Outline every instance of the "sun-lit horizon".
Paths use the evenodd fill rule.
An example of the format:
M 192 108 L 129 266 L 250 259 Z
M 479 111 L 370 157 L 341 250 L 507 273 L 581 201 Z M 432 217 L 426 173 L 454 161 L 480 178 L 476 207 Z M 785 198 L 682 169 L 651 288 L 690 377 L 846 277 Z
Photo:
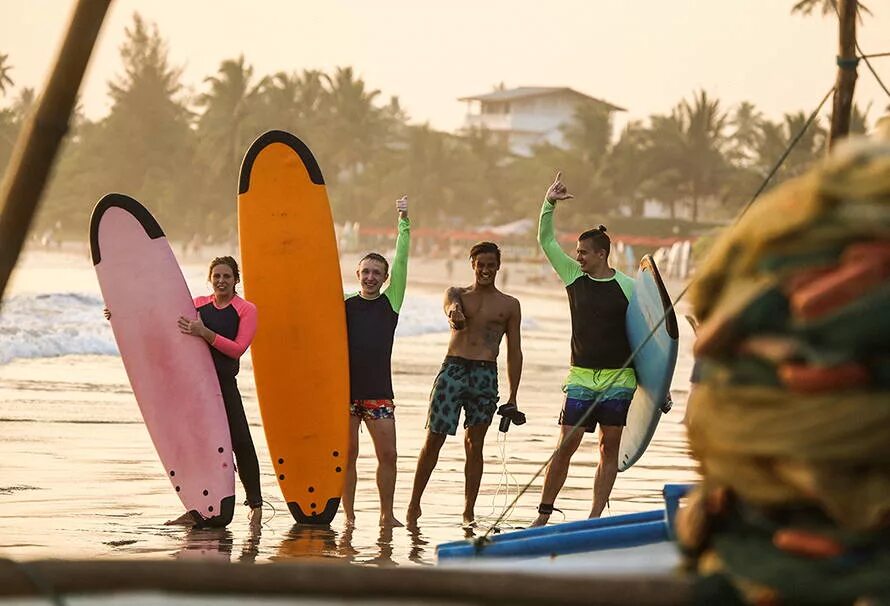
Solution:
M 653 0 L 636 3 L 631 11 L 624 4 L 552 2 L 545 7 L 531 2 L 490 2 L 479 5 L 465 0 L 449 3 L 447 9 L 396 0 L 372 4 L 341 0 L 320 4 L 298 5 L 286 2 L 264 2 L 249 17 L 243 4 L 232 2 L 188 2 L 120 0 L 113 3 L 80 93 L 86 116 L 98 119 L 109 112 L 108 81 L 121 71 L 119 48 L 135 11 L 154 24 L 168 45 L 171 64 L 181 67 L 186 97 L 193 98 L 205 90 L 204 79 L 214 74 L 222 61 L 243 54 L 258 76 L 311 69 L 330 71 L 339 66 L 352 66 L 370 88 L 380 90 L 380 103 L 396 95 L 414 123 L 429 123 L 438 130 L 453 131 L 462 125 L 466 108 L 457 98 L 491 91 L 493 86 L 566 86 L 626 108 L 618 123 L 663 113 L 701 89 L 728 108 L 748 100 L 768 117 L 777 120 L 784 112 L 811 111 L 834 81 L 837 46 L 837 21 L 830 17 L 790 15 L 791 1 L 762 0 L 717 3 L 688 0 L 667 4 Z M 68 21 L 71 5 L 48 0 L 25 3 L 5 2 L 0 9 L 0 53 L 7 53 L 13 94 L 25 87 L 41 87 Z M 876 3 L 858 28 L 859 45 L 868 54 L 889 51 L 880 33 L 890 31 L 890 8 Z M 859 71 L 855 100 L 873 120 L 882 114 L 890 101 L 863 64 Z M 874 65 L 886 82 L 890 82 L 890 59 L 874 59 Z

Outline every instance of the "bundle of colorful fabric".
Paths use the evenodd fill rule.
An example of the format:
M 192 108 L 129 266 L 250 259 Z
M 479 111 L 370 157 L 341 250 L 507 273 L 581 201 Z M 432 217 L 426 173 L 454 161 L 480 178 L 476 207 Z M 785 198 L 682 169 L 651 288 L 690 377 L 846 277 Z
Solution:
M 750 603 L 850 603 L 867 598 L 890 603 L 890 264 L 890 144 L 873 141 L 848 142 L 818 168 L 762 198 L 715 245 L 690 292 L 695 313 L 701 322 L 695 350 L 702 378 L 689 401 L 689 444 L 702 469 L 703 483 L 681 516 L 677 535 L 696 571 L 729 596 Z

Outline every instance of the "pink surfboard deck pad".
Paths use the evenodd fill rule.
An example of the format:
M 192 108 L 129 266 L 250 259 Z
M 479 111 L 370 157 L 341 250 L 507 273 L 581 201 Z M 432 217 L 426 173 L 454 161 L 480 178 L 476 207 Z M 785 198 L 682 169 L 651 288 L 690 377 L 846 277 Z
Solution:
M 150 436 L 169 479 L 187 511 L 203 526 L 225 526 L 232 520 L 234 507 L 234 467 L 228 423 L 220 388 L 208 346 L 202 339 L 180 333 L 177 324 L 178 317 L 197 318 L 197 313 L 183 275 L 163 231 L 147 209 L 134 199 L 120 194 L 108 194 L 98 202 L 91 217 L 90 238 L 92 258 L 105 304 L 111 313 L 111 327 L 135 396 Z

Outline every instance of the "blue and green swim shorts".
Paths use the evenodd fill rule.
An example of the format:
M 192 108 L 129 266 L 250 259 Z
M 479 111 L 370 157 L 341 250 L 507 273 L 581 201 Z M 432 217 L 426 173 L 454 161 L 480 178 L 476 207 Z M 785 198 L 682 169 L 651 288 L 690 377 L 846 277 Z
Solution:
M 636 378 L 633 369 L 589 369 L 578 367 L 572 367 L 564 385 L 565 399 L 558 424 L 572 426 L 582 423 L 586 432 L 594 432 L 598 423 L 603 426 L 625 426 L 628 412 L 636 387 Z

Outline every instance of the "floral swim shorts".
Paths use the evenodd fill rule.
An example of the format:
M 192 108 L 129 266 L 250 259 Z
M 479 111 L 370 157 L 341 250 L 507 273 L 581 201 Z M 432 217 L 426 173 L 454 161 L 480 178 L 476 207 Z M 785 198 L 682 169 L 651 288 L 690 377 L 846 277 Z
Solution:
M 384 419 L 394 419 L 394 412 L 395 406 L 392 399 L 367 399 L 365 400 L 352 400 L 350 407 L 350 415 L 369 421 Z

